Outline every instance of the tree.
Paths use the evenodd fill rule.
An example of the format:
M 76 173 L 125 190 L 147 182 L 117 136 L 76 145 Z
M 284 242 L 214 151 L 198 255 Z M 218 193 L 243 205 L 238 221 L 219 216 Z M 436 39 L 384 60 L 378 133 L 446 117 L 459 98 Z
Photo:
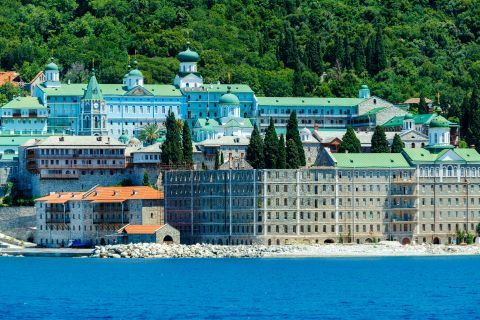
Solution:
M 192 142 L 190 129 L 187 121 L 185 120 L 183 124 L 182 133 L 182 142 L 183 160 L 186 166 L 191 167 L 193 164 L 193 157 Z
M 375 53 L 375 42 L 373 38 L 373 34 L 368 37 L 367 45 L 365 49 L 366 65 L 367 70 L 370 75 L 375 75 L 376 68 L 375 61 L 376 58 Z
M 470 115 L 469 126 L 466 131 L 466 135 L 465 138 L 469 146 L 470 145 L 475 145 L 476 150 L 479 151 L 480 149 L 480 99 L 479 92 L 477 88 L 475 88 L 472 93 L 470 99 L 469 108 L 468 112 Z
M 359 140 L 356 136 L 355 132 L 352 127 L 348 127 L 346 132 L 342 139 L 342 141 L 339 147 L 339 152 L 342 153 L 361 153 L 361 144 Z
M 214 166 L 215 170 L 218 170 L 220 167 L 220 154 L 218 150 L 216 150 L 215 155 L 215 162 Z
M 478 223 L 476 227 L 476 232 L 479 237 L 480 235 L 480 223 Z
M 371 143 L 371 152 L 374 153 L 387 153 L 390 151 L 389 146 L 384 129 L 382 126 L 376 126 L 375 130 L 372 136 Z
M 279 139 L 278 146 L 278 151 L 276 167 L 278 169 L 286 169 L 286 151 L 284 135 L 282 134 L 281 134 Z
M 294 31 L 286 21 L 283 27 L 282 33 L 279 38 L 278 55 L 279 59 L 283 62 L 286 67 L 294 67 L 295 63 L 298 58 L 298 50 L 296 41 Z
M 400 153 L 403 149 L 405 146 L 405 145 L 401 138 L 398 134 L 395 134 L 394 137 L 391 148 L 391 152 L 394 153 Z
M 160 134 L 160 129 L 157 123 L 153 123 L 151 124 L 147 124 L 140 133 L 139 135 L 139 139 L 144 142 L 150 145 L 152 144 L 159 138 Z
M 356 73 L 360 74 L 365 70 L 366 66 L 366 62 L 365 51 L 362 38 L 361 37 L 357 37 L 357 39 L 354 45 L 353 56 L 353 67 Z
M 302 68 L 299 61 L 297 61 L 295 65 L 294 73 L 293 74 L 292 91 L 294 96 L 305 96 L 305 87 L 303 79 L 302 70 Z
M 149 176 L 146 170 L 144 171 L 143 180 L 143 186 L 150 186 Z
M 300 166 L 305 166 L 306 162 L 305 155 L 298 128 L 298 123 L 295 111 L 292 111 L 288 120 L 286 128 L 286 139 L 288 144 L 288 140 L 293 140 L 297 146 L 297 151 L 300 161 Z M 288 150 L 287 152 L 287 157 L 288 155 Z
M 376 70 L 375 74 L 376 74 L 383 70 L 387 67 L 387 62 L 385 44 L 384 45 L 383 34 L 382 29 L 379 28 L 376 33 L 375 46 Z
M 224 155 L 222 151 L 220 154 L 220 163 L 223 164 L 225 163 L 224 159 Z
M 418 110 L 419 114 L 428 114 L 429 112 L 429 108 L 426 102 L 426 100 L 423 92 L 420 93 L 420 94 Z
M 306 64 L 311 70 L 319 75 L 323 73 L 324 69 L 323 58 L 322 45 L 319 37 L 311 37 L 308 41 L 305 51 Z
M 286 149 L 286 168 L 289 169 L 295 169 L 299 168 L 301 164 L 300 162 L 300 158 L 298 152 L 298 148 L 294 140 L 290 138 L 287 142 Z
M 264 154 L 264 144 L 259 132 L 257 125 L 255 123 L 254 127 L 247 150 L 246 159 L 253 168 L 258 169 L 262 169 L 265 167 Z
M 162 146 L 162 152 L 161 156 L 163 164 L 177 166 L 183 163 L 182 137 L 181 136 L 180 131 L 173 112 L 169 112 L 166 121 L 166 139 Z
M 270 169 L 274 169 L 277 167 L 278 147 L 278 139 L 275 128 L 274 123 L 271 117 L 269 127 L 265 130 L 264 147 L 264 152 L 265 168 Z

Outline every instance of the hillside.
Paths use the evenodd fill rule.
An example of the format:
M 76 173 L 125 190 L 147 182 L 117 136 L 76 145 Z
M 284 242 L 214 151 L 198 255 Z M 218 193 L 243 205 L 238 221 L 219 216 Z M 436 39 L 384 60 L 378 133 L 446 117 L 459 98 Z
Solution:
M 85 81 L 89 69 L 95 64 L 101 82 L 120 82 L 127 69 L 130 57 L 136 56 L 148 82 L 171 83 L 178 64 L 174 56 L 189 40 L 201 56 L 200 70 L 206 81 L 237 82 L 247 83 L 260 95 L 285 96 L 289 95 L 354 96 L 360 84 L 367 83 L 374 94 L 394 102 L 423 93 L 431 99 L 440 100 L 441 105 L 459 107 L 466 94 L 473 89 L 480 76 L 480 3 L 473 0 L 384 0 L 189 0 L 91 0 L 87 1 L 61 0 L 0 0 L 0 68 L 6 70 L 17 69 L 25 79 L 29 79 L 39 71 L 53 54 L 62 68 L 63 78 L 75 81 Z

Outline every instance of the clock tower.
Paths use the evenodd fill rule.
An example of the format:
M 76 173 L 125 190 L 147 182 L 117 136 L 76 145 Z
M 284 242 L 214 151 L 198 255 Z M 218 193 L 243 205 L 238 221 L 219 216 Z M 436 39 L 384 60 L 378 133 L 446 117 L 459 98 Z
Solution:
M 80 134 L 83 135 L 94 135 L 98 136 L 107 135 L 108 133 L 106 126 L 107 111 L 105 101 L 99 85 L 95 75 L 95 71 L 93 68 L 91 77 L 81 100 L 81 111 Z

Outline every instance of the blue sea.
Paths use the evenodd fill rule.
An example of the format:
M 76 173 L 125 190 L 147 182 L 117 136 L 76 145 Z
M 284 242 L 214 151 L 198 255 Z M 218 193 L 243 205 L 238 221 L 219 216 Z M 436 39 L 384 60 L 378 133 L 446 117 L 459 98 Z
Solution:
M 170 259 L 147 260 L 50 258 L 8 258 L 0 258 L 0 319 L 81 319 L 85 318 L 108 319 L 466 319 L 480 319 L 480 257 L 333 258 L 319 259 Z

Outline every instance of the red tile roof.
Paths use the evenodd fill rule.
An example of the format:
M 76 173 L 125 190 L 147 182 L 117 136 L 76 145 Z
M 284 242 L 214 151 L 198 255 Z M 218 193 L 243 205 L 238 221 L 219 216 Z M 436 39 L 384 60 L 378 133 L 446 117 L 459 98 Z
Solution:
M 19 76 L 19 74 L 13 71 L 6 71 L 4 72 L 0 72 L 0 86 L 4 85 L 6 83 L 13 83 L 11 84 L 17 85 L 18 82 L 14 80 Z
M 126 225 L 121 231 L 128 234 L 152 234 L 164 226 L 165 225 Z

